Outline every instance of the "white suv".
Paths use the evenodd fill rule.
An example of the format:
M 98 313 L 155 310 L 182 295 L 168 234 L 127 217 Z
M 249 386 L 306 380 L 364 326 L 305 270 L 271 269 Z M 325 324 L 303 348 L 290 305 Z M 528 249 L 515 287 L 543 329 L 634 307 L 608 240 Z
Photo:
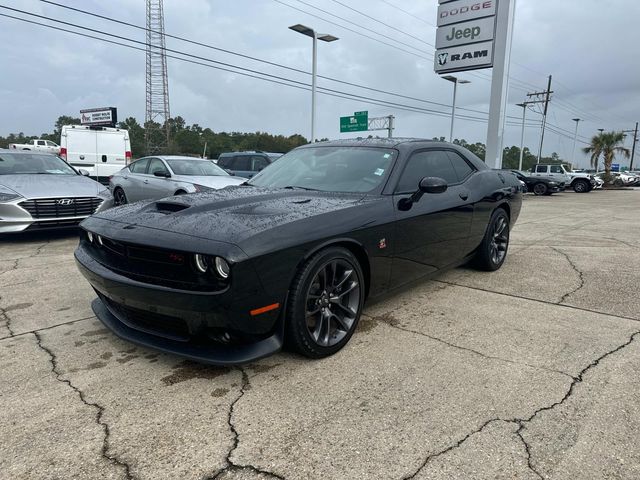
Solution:
M 566 188 L 571 188 L 577 193 L 584 193 L 589 192 L 596 187 L 596 181 L 592 175 L 585 173 L 576 173 L 568 171 L 563 165 L 558 165 L 538 164 L 533 166 L 531 170 L 532 176 L 548 177 L 559 183 L 564 183 Z

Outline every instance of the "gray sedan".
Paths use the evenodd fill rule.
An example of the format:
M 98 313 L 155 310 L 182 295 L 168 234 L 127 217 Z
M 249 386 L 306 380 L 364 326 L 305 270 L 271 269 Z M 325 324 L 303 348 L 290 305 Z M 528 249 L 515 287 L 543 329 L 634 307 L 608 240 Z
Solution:
M 142 158 L 134 162 L 111 177 L 110 182 L 110 188 L 114 196 L 116 206 L 145 199 L 159 199 L 169 196 L 215 190 L 244 183 L 247 179 L 232 176 L 209 160 L 176 156 L 158 156 Z
M 51 154 L 29 151 L 21 151 L 0 149 L 0 233 L 9 233 L 46 228 L 74 227 L 91 214 L 113 206 L 113 199 L 109 191 L 101 184 L 85 176 L 86 172 L 75 170 L 62 159 Z

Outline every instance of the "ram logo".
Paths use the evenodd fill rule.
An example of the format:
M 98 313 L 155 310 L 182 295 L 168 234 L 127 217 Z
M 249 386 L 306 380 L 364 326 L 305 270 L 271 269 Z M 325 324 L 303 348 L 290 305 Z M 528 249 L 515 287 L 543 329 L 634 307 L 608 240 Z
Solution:
M 449 53 L 440 53 L 442 54 L 438 54 L 438 64 L 442 66 L 446 64 L 447 62 Z
M 74 199 L 64 198 L 65 199 L 60 199 L 56 200 L 56 203 L 59 205 L 64 206 L 68 206 L 73 204 L 75 200 Z

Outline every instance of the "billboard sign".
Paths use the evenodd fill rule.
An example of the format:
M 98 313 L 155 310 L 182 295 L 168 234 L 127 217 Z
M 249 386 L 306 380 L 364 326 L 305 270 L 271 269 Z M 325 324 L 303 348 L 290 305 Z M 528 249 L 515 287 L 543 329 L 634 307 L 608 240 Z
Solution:
M 485 17 L 495 16 L 496 12 L 496 0 L 459 0 L 454 3 L 450 2 L 446 3 L 442 2 L 438 9 L 438 16 L 437 25 L 438 27 L 477 19 Z
M 439 50 L 436 52 L 435 61 L 435 72 L 441 74 L 492 67 L 493 63 L 493 41 L 487 41 L 487 42 L 455 47 Z
M 474 20 L 442 27 L 438 28 L 436 38 L 436 49 L 438 50 L 455 46 L 488 41 L 494 39 L 495 17 L 488 17 L 482 19 Z
M 103 108 L 86 109 L 80 111 L 81 117 L 81 124 L 89 126 L 100 126 L 115 127 L 117 123 L 117 108 L 113 107 L 105 107 Z

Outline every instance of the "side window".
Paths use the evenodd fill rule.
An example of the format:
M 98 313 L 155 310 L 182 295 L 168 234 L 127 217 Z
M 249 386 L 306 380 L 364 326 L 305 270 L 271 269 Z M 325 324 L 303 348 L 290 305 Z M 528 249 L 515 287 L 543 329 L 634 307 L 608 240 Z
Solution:
M 217 165 L 221 167 L 222 168 L 229 168 L 230 162 L 232 158 L 232 157 L 227 156 L 225 157 L 220 157 L 218 160 Z
M 151 159 L 149 164 L 148 173 L 151 175 L 155 175 L 157 172 L 165 174 L 169 172 L 168 171 L 164 164 L 160 159 L 154 158 L 152 159 Z
M 447 153 L 453 165 L 457 175 L 458 181 L 463 182 L 474 173 L 475 169 L 460 155 L 458 153 L 449 151 Z
M 536 173 L 547 173 L 547 167 L 543 165 L 537 165 L 536 168 Z
M 45 141 L 41 140 L 38 140 L 37 143 L 38 146 L 44 146 L 46 145 Z
M 57 145 L 53 143 L 54 142 L 49 141 L 45 141 L 46 145 L 51 147 L 55 147 Z
M 449 184 L 458 183 L 458 178 L 456 172 L 450 159 L 445 151 L 426 151 L 413 154 L 406 165 L 396 189 L 396 193 L 406 193 L 415 192 L 421 179 L 425 177 L 439 177 L 445 179 Z
M 561 174 L 564 173 L 564 172 L 561 167 L 561 166 L 557 165 L 559 166 L 551 166 L 550 168 L 550 172 L 553 173 L 557 173 Z
M 259 171 L 265 168 L 265 167 L 269 165 L 269 164 L 268 160 L 263 157 L 259 156 L 252 156 L 251 159 L 251 171 Z
M 234 158 L 231 168 L 232 170 L 241 171 L 251 171 L 251 157 L 244 155 L 234 157 Z
M 149 159 L 142 159 L 132 163 L 129 167 L 130 171 L 133 173 L 139 174 L 143 174 L 146 172 L 147 166 L 149 162 Z

